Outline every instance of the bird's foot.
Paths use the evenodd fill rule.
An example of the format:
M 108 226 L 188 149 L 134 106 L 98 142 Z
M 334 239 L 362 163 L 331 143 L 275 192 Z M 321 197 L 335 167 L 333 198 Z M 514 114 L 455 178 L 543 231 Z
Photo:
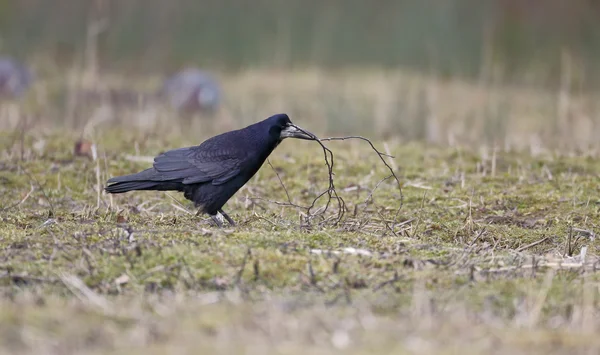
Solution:
M 218 211 L 228 222 L 231 226 L 236 226 L 236 225 L 232 218 L 226 213 L 222 210 L 222 209 Z
M 214 221 L 217 226 L 217 227 L 221 228 L 223 227 L 223 223 L 222 218 L 224 217 L 217 215 L 219 214 L 214 214 L 216 215 L 210 215 L 211 219 Z

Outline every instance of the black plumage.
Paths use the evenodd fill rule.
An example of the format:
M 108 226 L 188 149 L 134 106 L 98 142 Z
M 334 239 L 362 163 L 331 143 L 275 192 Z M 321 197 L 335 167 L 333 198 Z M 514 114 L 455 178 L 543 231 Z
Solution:
M 186 199 L 193 201 L 199 211 L 209 214 L 218 226 L 223 224 L 216 218 L 217 212 L 221 213 L 232 226 L 234 221 L 222 210 L 223 205 L 256 173 L 270 154 L 284 138 L 315 139 L 313 135 L 292 124 L 287 114 L 277 114 L 245 128 L 224 133 L 211 138 L 196 146 L 171 150 L 155 157 L 153 167 L 138 173 L 109 179 L 107 183 L 113 183 L 104 189 L 110 193 L 122 193 L 134 190 L 155 190 L 166 191 L 173 190 L 183 192 Z

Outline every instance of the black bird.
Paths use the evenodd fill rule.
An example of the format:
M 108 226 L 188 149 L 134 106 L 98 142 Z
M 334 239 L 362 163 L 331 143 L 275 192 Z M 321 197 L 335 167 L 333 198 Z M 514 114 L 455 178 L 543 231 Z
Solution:
M 211 216 L 218 226 L 222 228 L 222 222 L 216 217 L 218 212 L 233 226 L 234 222 L 222 209 L 223 205 L 256 173 L 270 154 L 284 138 L 296 138 L 308 140 L 316 139 L 314 135 L 294 125 L 286 114 L 276 114 L 260 122 L 251 125 L 245 128 L 224 133 L 208 139 L 197 146 L 170 150 L 154 158 L 153 167 L 138 173 L 109 179 L 107 183 L 113 183 L 104 189 L 110 193 L 122 193 L 134 190 L 157 190 L 164 191 L 173 190 L 183 192 L 186 199 L 193 201 L 196 207 L 200 208 L 198 213 L 203 212 Z

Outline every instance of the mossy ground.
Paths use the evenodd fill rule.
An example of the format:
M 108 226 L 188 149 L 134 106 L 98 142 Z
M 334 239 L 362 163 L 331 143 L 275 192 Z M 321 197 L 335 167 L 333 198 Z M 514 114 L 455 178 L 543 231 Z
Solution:
M 273 169 L 267 164 L 225 207 L 239 226 L 217 230 L 204 216 L 195 217 L 192 206 L 177 193 L 139 192 L 113 196 L 98 192 L 108 177 L 133 172 L 149 164 L 126 160 L 126 154 L 154 156 L 162 150 L 197 143 L 107 130 L 95 136 L 99 159 L 73 156 L 74 134 L 30 132 L 4 148 L 0 172 L 0 250 L 0 351 L 9 353 L 47 351 L 58 353 L 158 353 L 176 351 L 226 353 L 392 353 L 557 353 L 600 348 L 596 335 L 598 304 L 597 244 L 593 237 L 600 221 L 600 163 L 593 157 L 552 154 L 532 155 L 501 151 L 485 154 L 475 150 L 386 142 L 403 186 L 403 205 L 396 217 L 401 195 L 391 179 L 380 184 L 369 203 L 364 202 L 387 171 L 367 144 L 358 141 L 328 142 L 335 155 L 335 183 L 348 208 L 340 226 L 301 226 L 301 209 L 271 203 L 288 199 Z M 286 140 L 270 158 L 295 204 L 306 205 L 327 186 L 327 171 L 320 148 L 315 142 Z M 3 141 L 13 142 L 11 133 L 4 133 Z M 326 216 L 335 215 L 335 204 Z M 385 142 L 374 142 L 381 150 Z
M 474 87 L 458 81 L 433 81 L 402 73 L 329 75 L 312 71 L 292 73 L 249 72 L 222 78 L 227 96 L 223 110 L 211 122 L 138 107 L 111 110 L 83 101 L 69 108 L 63 75 L 39 83 L 25 102 L 0 106 L 0 353 L 289 353 L 537 353 L 598 353 L 599 305 L 596 234 L 600 220 L 598 125 L 595 97 L 570 97 L 571 115 L 561 115 L 555 95 L 514 88 Z M 319 225 L 320 217 L 305 223 L 305 209 L 280 205 L 290 201 L 305 207 L 327 187 L 327 170 L 321 149 L 316 142 L 288 140 L 279 146 L 256 176 L 226 204 L 225 209 L 238 223 L 236 228 L 216 229 L 205 216 L 195 216 L 191 204 L 178 193 L 148 192 L 108 195 L 101 191 L 108 177 L 139 171 L 150 164 L 132 158 L 152 157 L 165 150 L 195 144 L 214 133 L 238 128 L 275 112 L 289 112 L 294 122 L 323 137 L 325 131 L 373 136 L 376 147 L 397 157 L 388 161 L 403 184 L 402 199 L 394 180 L 380 181 L 390 173 L 365 141 L 326 142 L 335 155 L 335 185 L 347 208 L 340 225 Z M 97 159 L 73 155 L 73 145 L 81 136 L 97 145 Z M 151 87 L 143 81 L 103 78 L 105 85 Z M 439 145 L 414 143 L 389 137 L 436 141 Z M 336 203 L 322 217 L 336 217 Z M 496 150 L 489 148 L 492 141 L 501 143 Z M 497 111 L 508 104 L 510 112 Z M 322 198 L 312 212 L 325 204 Z

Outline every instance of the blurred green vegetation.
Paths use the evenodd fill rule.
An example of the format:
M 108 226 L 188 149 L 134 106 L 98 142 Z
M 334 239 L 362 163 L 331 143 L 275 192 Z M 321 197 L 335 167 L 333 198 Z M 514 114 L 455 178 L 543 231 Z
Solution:
M 551 84 L 558 83 L 566 52 L 573 68 L 573 84 L 594 85 L 599 77 L 594 64 L 600 56 L 600 3 L 589 0 L 383 0 L 376 1 L 340 0 L 317 1 L 313 0 L 204 0 L 200 1 L 180 0 L 0 0 L 0 52 L 24 58 L 38 55 L 47 55 L 66 65 L 85 49 L 89 25 L 105 18 L 108 24 L 98 37 L 100 65 L 104 68 L 141 72 L 172 68 L 191 63 L 219 70 L 234 71 L 252 67 L 273 67 L 286 69 L 304 67 L 342 68 L 365 67 L 406 68 L 421 71 L 435 71 L 437 75 L 475 79 L 491 76 L 497 81 Z

